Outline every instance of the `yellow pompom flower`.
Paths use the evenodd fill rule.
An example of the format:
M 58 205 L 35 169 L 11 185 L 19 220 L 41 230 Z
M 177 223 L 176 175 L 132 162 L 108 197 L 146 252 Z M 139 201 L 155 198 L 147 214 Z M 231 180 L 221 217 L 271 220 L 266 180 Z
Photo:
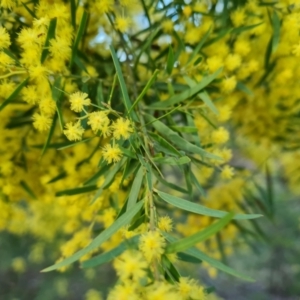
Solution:
M 108 144 L 103 147 L 102 153 L 104 160 L 106 160 L 109 164 L 113 162 L 115 163 L 119 161 L 121 161 L 120 160 L 122 156 L 122 152 L 118 145 L 110 146 L 112 145 Z
M 23 273 L 26 269 L 26 260 L 25 262 L 24 258 L 20 257 L 17 257 L 13 259 L 12 263 L 12 267 L 15 272 L 19 273 Z
M 98 111 L 90 114 L 89 114 L 87 123 L 91 126 L 92 130 L 96 133 L 99 131 L 101 131 L 104 129 L 108 128 L 110 121 L 108 117 L 107 116 L 107 112 L 102 111 Z
M 165 239 L 162 237 L 158 231 L 151 231 L 141 236 L 139 244 L 139 248 L 142 252 L 145 257 L 148 261 L 152 261 L 154 259 L 158 259 L 164 253 L 164 249 L 166 245 Z
M 167 19 L 163 21 L 162 24 L 162 28 L 163 32 L 167 33 L 171 33 L 173 31 L 174 25 L 173 21 L 171 19 Z
M 299 57 L 300 55 L 300 42 L 297 44 L 293 45 L 292 50 L 291 52 L 293 52 L 291 53 L 297 57 Z
M 48 116 L 43 114 L 35 113 L 32 118 L 34 119 L 33 125 L 37 130 L 41 131 L 45 131 L 49 129 L 51 125 L 52 121 L 52 119 Z
M 168 232 L 172 231 L 173 224 L 172 223 L 172 219 L 168 216 L 162 216 L 164 217 L 160 217 L 158 221 L 158 228 L 163 231 Z
M 72 51 L 68 41 L 62 38 L 56 37 L 55 39 L 51 39 L 50 41 L 50 45 L 49 49 L 51 54 L 54 58 L 59 59 L 66 61 L 66 60 L 70 59 Z
M 47 78 L 47 75 L 48 71 L 46 67 L 40 64 L 36 64 L 38 65 L 34 65 L 29 68 L 29 72 L 30 78 L 36 81 L 37 82 L 41 82 L 42 80 Z
M 131 278 L 136 281 L 137 281 L 146 276 L 146 271 L 148 264 L 140 252 L 136 250 L 127 250 L 114 261 L 114 267 L 116 270 L 117 274 L 120 278 L 123 282 L 124 281 Z
M 97 1 L 95 4 L 95 8 L 98 10 L 99 14 L 105 14 L 111 11 L 113 11 L 114 4 L 114 0 L 100 0 L 102 1 Z
M 10 37 L 6 29 L 7 28 L 1 27 L 0 28 L 0 49 L 7 48 L 9 47 L 11 43 L 10 41 Z
M 200 286 L 199 286 L 195 280 L 187 278 L 188 277 L 180 277 L 179 282 L 177 285 L 177 289 L 179 294 L 181 297 L 180 299 L 184 300 L 191 299 L 205 300 L 206 299 L 206 295 L 204 289 Z
M 241 59 L 240 55 L 236 54 L 230 54 L 226 57 L 225 62 L 225 66 L 229 71 L 233 71 L 238 68 L 241 64 Z
M 183 15 L 188 18 L 189 17 L 191 16 L 192 12 L 192 7 L 190 6 L 185 6 L 183 9 Z
M 116 285 L 109 293 L 107 299 L 108 300 L 129 300 L 127 299 L 134 300 L 139 300 L 141 299 L 136 287 L 136 285 L 132 284 L 129 280 L 127 283 L 121 284 Z
M 221 174 L 220 174 L 222 179 L 231 179 L 234 175 L 234 169 L 231 167 L 227 165 L 222 169 Z
M 82 127 L 79 121 L 75 123 L 70 122 L 65 125 L 66 129 L 63 131 L 66 136 L 70 141 L 74 141 L 78 140 L 78 141 L 82 139 L 82 136 L 84 132 L 84 128 L 82 128 Z
M 71 110 L 76 111 L 74 112 L 79 112 L 83 111 L 85 105 L 86 106 L 87 106 L 91 104 L 91 100 L 88 98 L 88 94 L 80 92 L 74 92 L 76 93 L 71 94 L 69 100 L 71 104 Z
M 156 281 L 153 285 L 150 285 L 146 287 L 145 292 L 145 297 L 142 299 L 149 300 L 163 300 L 167 299 L 182 300 L 181 298 L 175 290 L 173 285 L 172 285 L 167 282 L 160 282 Z
M 105 228 L 107 228 L 112 225 L 115 220 L 116 216 L 116 210 L 114 208 L 110 207 L 106 209 L 105 209 L 103 213 L 99 219 L 103 224 Z
M 85 296 L 85 300 L 101 300 L 103 299 L 100 292 L 94 289 L 90 289 L 86 292 Z
M 232 92 L 235 88 L 237 83 L 236 78 L 235 76 L 230 76 L 232 77 L 229 77 L 223 80 L 222 85 L 222 89 L 224 93 L 228 93 Z
M 133 9 L 137 4 L 138 6 L 138 1 L 136 0 L 120 0 L 119 2 L 121 3 L 119 4 L 125 7 L 130 9 L 131 8 Z
M 213 143 L 219 144 L 223 144 L 227 142 L 229 138 L 229 134 L 227 130 L 223 127 L 221 127 L 212 132 L 212 139 Z
M 229 120 L 232 113 L 232 111 L 229 106 L 225 105 L 224 106 L 218 107 L 219 115 L 218 114 L 217 118 L 219 122 L 224 122 Z
M 239 39 L 235 42 L 234 47 L 234 52 L 242 56 L 246 56 L 250 51 L 251 49 L 248 41 L 243 39 Z
M 42 98 L 39 104 L 40 111 L 45 114 L 51 116 L 53 116 L 55 113 L 56 109 L 56 105 L 54 100 L 49 96 L 45 96 L 47 97 Z
M 1 0 L 0 3 L 0 7 L 2 7 L 6 9 L 11 9 L 15 7 L 17 3 L 17 1 L 13 0 Z
M 220 150 L 218 154 L 219 154 L 219 156 L 224 160 L 222 161 L 227 162 L 231 160 L 232 158 L 232 150 L 227 148 L 223 148 L 225 149 Z
M 0 65 L 4 67 L 8 67 L 9 66 L 14 65 L 14 60 L 9 56 L 5 53 L 4 52 L 0 52 Z M 1 45 L 1 40 L 0 42 Z M 0 38 L 1 39 L 1 36 Z
M 115 23 L 115 28 L 121 32 L 123 33 L 127 31 L 129 28 L 131 24 L 131 20 L 127 17 L 118 16 L 117 18 L 116 16 Z
M 223 66 L 223 62 L 221 57 L 219 56 L 213 56 L 209 58 L 208 58 L 206 62 L 207 64 L 207 66 L 210 72 L 214 72 L 219 69 L 219 68 Z
M 129 119 L 119 118 L 112 124 L 113 134 L 114 138 L 115 138 L 118 140 L 122 138 L 127 139 L 130 137 L 130 133 L 134 132 L 133 131 L 133 129 Z
M 243 25 L 245 21 L 246 16 L 245 14 L 245 10 L 243 9 L 238 9 L 234 11 L 233 11 L 230 16 L 231 19 L 234 26 L 237 27 Z
M 22 91 L 22 99 L 29 104 L 33 105 L 38 103 L 39 99 L 39 98 L 36 87 L 35 85 L 28 85 L 28 86 L 23 88 Z
M 37 36 L 38 36 L 38 34 L 36 30 L 31 28 L 22 28 L 22 29 L 18 36 L 17 40 L 20 45 L 24 48 L 28 48 L 34 45 L 34 44 L 38 44 L 39 40 Z

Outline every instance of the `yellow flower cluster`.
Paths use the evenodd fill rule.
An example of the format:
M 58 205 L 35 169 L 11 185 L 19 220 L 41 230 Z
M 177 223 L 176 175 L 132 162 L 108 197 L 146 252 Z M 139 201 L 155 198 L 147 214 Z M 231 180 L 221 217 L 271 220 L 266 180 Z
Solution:
M 166 121 L 171 119 L 175 131 L 180 129 L 175 122 L 187 119 L 190 124 L 179 131 L 180 138 L 185 136 L 185 130 L 193 130 L 195 142 L 215 157 L 205 160 L 193 155 L 201 164 L 193 164 L 192 171 L 200 185 L 205 187 L 208 195 L 199 197 L 199 202 L 217 210 L 240 211 L 245 191 L 250 188 L 249 174 L 242 169 L 260 171 L 268 159 L 268 164 L 277 166 L 279 158 L 292 190 L 299 194 L 299 152 L 298 129 L 300 68 L 298 62 L 300 54 L 299 40 L 300 20 L 298 3 L 278 1 L 272 10 L 250 0 L 236 9 L 229 8 L 228 26 L 230 30 L 220 33 L 223 26 L 210 12 L 211 2 L 193 1 L 179 8 L 178 18 L 168 18 L 153 7 L 149 7 L 148 27 L 154 24 L 163 35 L 158 39 L 151 40 L 141 28 L 137 16 L 143 16 L 144 9 L 139 1 L 88 0 L 79 2 L 73 15 L 68 1 L 34 1 L 27 4 L 33 15 L 18 1 L 0 0 L 0 6 L 3 11 L 0 30 L 0 108 L 1 112 L 0 137 L 0 230 L 19 236 L 31 234 L 39 241 L 32 246 L 29 258 L 30 263 L 40 263 L 44 260 L 43 251 L 51 241 L 57 238 L 61 246 L 62 259 L 68 257 L 89 244 L 94 238 L 94 228 L 110 228 L 130 198 L 128 185 L 135 179 L 136 167 L 128 164 L 108 178 L 101 174 L 104 161 L 112 171 L 125 155 L 133 159 L 132 154 L 125 153 L 125 146 L 131 144 L 145 164 L 149 162 L 159 171 L 151 152 L 156 145 L 149 134 L 144 136 L 145 148 L 141 145 L 142 130 L 147 130 L 147 125 L 135 121 L 120 103 L 122 87 L 116 87 L 107 53 L 107 44 L 123 45 L 118 54 L 123 63 L 123 72 L 130 95 L 137 99 L 137 90 L 146 86 L 155 69 L 165 65 L 166 58 L 163 54 L 171 42 L 176 58 L 169 75 L 160 74 L 158 80 L 168 85 L 165 89 L 149 89 L 141 108 L 138 118 L 149 111 Z M 108 299 L 206 299 L 205 291 L 196 281 L 183 277 L 171 285 L 159 273 L 167 242 L 161 233 L 173 230 L 187 237 L 210 225 L 214 220 L 206 216 L 188 215 L 184 224 L 180 223 L 183 217 L 174 215 L 175 225 L 169 216 L 159 217 L 145 208 L 145 222 L 132 231 L 125 226 L 96 250 L 108 251 L 134 235 L 141 234 L 138 248 L 127 250 L 113 262 L 120 280 L 109 294 Z M 173 100 L 177 89 L 201 82 L 216 72 L 220 72 L 211 84 L 192 99 L 184 99 L 180 105 L 172 107 L 174 115 L 150 108 L 152 99 Z M 233 252 L 232 243 L 238 236 L 238 228 L 230 224 L 219 235 L 226 242 L 224 253 L 229 254 Z M 218 241 L 211 239 L 205 244 L 198 245 L 201 249 L 220 259 Z M 24 272 L 26 262 L 18 256 L 11 264 L 15 272 Z M 88 187 L 103 192 L 95 195 L 95 190 L 80 194 L 70 193 L 75 187 L 81 191 Z M 86 299 L 101 299 L 101 294 L 91 289 L 86 295 Z M 202 47 L 190 61 L 191 54 L 203 40 Z M 176 152 L 176 142 L 163 146 Z M 280 31 L 276 33 L 273 24 L 279 18 Z M 140 47 L 143 39 L 151 41 L 151 45 Z M 239 165 L 238 156 L 249 159 Z M 139 195 L 144 197 L 146 193 L 143 185 Z M 84 256 L 81 260 L 91 258 L 93 252 Z M 149 221 L 152 217 L 151 225 L 158 228 L 149 230 Z M 136 72 L 133 77 L 130 71 L 133 64 Z M 288 147 L 297 151 L 284 152 Z M 15 18 L 8 17 L 11 10 Z M 169 255 L 167 260 L 177 260 Z M 181 113 L 188 112 L 183 119 Z

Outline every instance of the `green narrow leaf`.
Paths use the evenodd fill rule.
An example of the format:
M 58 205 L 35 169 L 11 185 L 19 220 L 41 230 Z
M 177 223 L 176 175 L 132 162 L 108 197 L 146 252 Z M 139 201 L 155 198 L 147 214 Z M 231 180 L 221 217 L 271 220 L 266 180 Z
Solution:
M 16 98 L 22 89 L 27 83 L 29 79 L 30 78 L 26 78 L 23 82 L 21 82 L 11 94 L 8 98 L 3 101 L 0 106 L 0 111 L 11 102 Z
M 151 105 L 150 106 L 150 107 L 155 108 L 165 108 L 171 106 L 172 106 L 188 99 L 198 93 L 218 77 L 222 70 L 222 68 L 220 68 L 214 73 L 210 75 L 206 76 L 198 83 L 194 86 L 187 89 L 181 93 L 170 97 L 167 101 L 157 102 Z
M 115 233 L 121 228 L 129 223 L 132 219 L 139 211 L 143 206 L 145 202 L 141 201 L 136 203 L 134 207 L 130 210 L 125 213 L 119 218 L 109 227 L 102 232 L 86 247 L 80 250 L 71 256 L 67 258 L 62 261 L 42 270 L 42 272 L 48 272 L 68 265 L 76 261 L 86 254 L 99 247 L 102 243 L 106 241 Z
M 130 108 L 132 105 L 131 100 L 130 100 L 125 82 L 122 72 L 120 64 L 118 58 L 114 49 L 112 45 L 111 44 L 110 49 L 111 53 L 115 67 L 120 84 L 126 110 L 127 112 L 134 121 L 138 121 L 137 115 L 136 114 L 134 110 L 131 110 L 130 112 Z
M 197 132 L 191 134 L 195 143 L 198 147 L 201 147 L 201 143 L 199 134 L 198 133 L 198 129 Z M 195 127 L 195 125 L 194 120 L 192 116 L 188 114 L 186 114 L 187 123 L 189 127 Z
M 152 25 L 151 19 L 148 10 L 149 12 L 149 10 L 146 5 L 145 0 L 141 0 L 141 1 L 145 15 L 148 21 L 149 25 L 150 28 Z M 151 5 L 150 6 L 151 8 Z
M 280 26 L 281 28 L 280 20 L 275 10 L 273 11 L 272 22 L 273 31 L 272 42 L 272 53 L 274 53 L 277 49 L 279 44 L 280 36 Z
M 72 49 L 72 54 L 70 63 L 71 67 L 73 63 L 76 55 L 77 55 L 77 52 L 79 44 L 84 34 L 86 27 L 88 18 L 88 14 L 87 11 L 84 10 L 78 29 L 74 43 Z
M 176 48 L 177 50 L 175 54 L 175 61 L 178 60 L 179 56 L 180 56 L 181 52 L 185 50 L 185 44 L 179 35 L 176 30 L 172 30 L 174 31 L 172 33 L 177 41 L 177 45 Z M 167 49 L 168 48 L 164 49 L 167 50 Z
M 238 89 L 246 94 L 250 96 L 254 96 L 254 94 L 246 85 L 239 81 L 237 84 L 237 89 Z
M 177 241 L 166 246 L 165 253 L 174 253 L 182 251 L 184 251 L 207 239 L 213 235 L 218 232 L 229 223 L 232 219 L 234 215 L 234 213 L 228 213 L 222 218 L 216 222 L 211 225 L 207 227 L 203 230 L 192 235 Z
M 204 91 L 199 93 L 198 96 L 210 109 L 211 111 L 217 115 L 219 114 L 219 113 L 213 102 L 210 97 L 208 93 L 204 90 Z M 184 78 L 187 83 L 191 88 L 197 85 L 197 83 L 193 80 L 187 76 L 184 76 Z
M 54 183 L 55 182 L 66 177 L 67 177 L 67 172 L 64 171 L 62 172 L 53 178 L 49 181 L 46 183 L 49 184 Z
M 21 180 L 23 181 L 20 181 L 20 184 L 22 187 L 28 194 L 29 195 L 34 199 L 38 199 L 37 198 L 33 191 L 32 190 L 25 181 Z
M 194 61 L 193 65 L 195 66 L 199 64 L 203 59 L 203 58 L 204 57 L 200 56 Z
M 179 282 L 180 277 L 181 277 L 178 271 L 165 254 L 164 256 L 163 254 L 162 259 L 162 263 L 164 267 L 166 270 L 167 274 L 171 277 L 172 277 L 173 281 L 175 281 Z
M 192 255 L 197 258 L 208 263 L 209 265 L 238 278 L 240 278 L 250 282 L 255 282 L 255 279 L 254 279 L 239 272 L 227 266 L 221 262 L 207 255 L 199 250 L 195 248 L 194 248 L 187 251 L 188 254 Z
M 219 32 L 217 36 L 207 41 L 203 46 L 204 47 L 206 47 L 212 44 L 213 44 L 224 37 L 228 34 L 232 32 L 233 28 L 226 28 L 224 29 L 222 31 L 222 28 Z
M 159 72 L 159 70 L 155 70 L 153 74 L 142 91 L 141 93 L 135 101 L 129 110 L 129 114 L 139 102 L 144 96 L 152 85 L 156 78 Z
M 221 262 L 215 259 L 210 257 L 196 248 L 194 246 L 193 248 L 186 250 L 185 253 L 194 257 L 202 261 L 206 262 L 213 267 L 229 274 L 238 278 L 239 278 L 243 279 L 247 281 L 254 282 L 255 280 L 239 272 L 238 272 L 231 268 L 225 265 Z M 178 240 L 169 234 L 164 232 L 163 234 L 168 241 L 172 243 L 176 242 Z
M 217 156 L 207 152 L 203 149 L 189 142 L 185 139 L 180 136 L 163 123 L 152 116 L 148 114 L 145 114 L 146 119 L 150 122 L 153 127 L 164 137 L 169 140 L 182 150 L 193 153 L 202 155 L 204 157 L 215 159 L 222 159 Z
M 270 170 L 267 164 L 266 169 L 266 176 L 267 194 L 267 198 L 269 205 L 271 215 L 273 214 L 274 210 L 274 187 L 271 175 Z
M 43 63 L 46 59 L 49 53 L 50 40 L 55 38 L 55 33 L 57 22 L 57 18 L 54 18 L 50 20 L 47 36 L 45 41 L 44 48 L 41 55 L 41 63 Z
M 23 1 L 22 4 L 24 7 L 33 18 L 36 18 L 36 16 L 34 12 L 35 11 L 32 11 Z
M 203 100 L 203 102 L 212 110 L 210 111 L 214 112 L 217 116 L 219 113 L 217 109 L 213 103 L 213 102 L 210 97 L 208 93 L 205 91 L 202 92 L 197 95 Z
M 193 195 L 193 186 L 190 173 L 190 168 L 189 168 L 185 166 L 183 166 L 183 172 L 186 184 L 187 190 L 189 191 L 189 195 Z
M 181 187 L 175 184 L 169 182 L 162 178 L 161 177 L 159 174 L 155 173 L 154 174 L 155 176 L 159 182 L 165 186 L 169 187 L 171 190 L 175 190 L 180 192 L 184 194 L 189 194 L 189 192 Z
M 57 120 L 57 112 L 54 116 L 48 135 L 46 141 L 42 150 L 41 157 L 44 155 L 49 145 L 54 132 Z
M 61 101 L 63 97 L 63 87 L 61 86 L 61 82 L 62 78 L 63 77 L 60 76 L 56 77 L 54 82 L 52 86 L 52 97 L 56 104 L 56 110 L 60 127 L 61 131 L 63 131 L 64 124 L 62 111 L 61 106 Z
M 170 126 L 170 128 L 178 132 L 187 133 L 198 133 L 198 129 L 196 127 L 190 126 Z
M 208 30 L 204 35 L 198 44 L 193 51 L 187 62 L 188 64 L 193 61 L 193 60 L 199 52 L 207 40 L 212 30 L 212 26 L 210 26 L 210 28 Z
M 270 69 L 270 60 L 272 52 L 272 39 L 273 41 L 272 36 L 267 46 L 265 56 L 265 68 L 266 70 Z
M 143 40 L 145 41 L 139 48 L 141 49 L 139 53 L 136 58 L 134 66 L 134 71 L 136 74 L 136 70 L 139 63 L 140 58 L 145 50 L 150 46 L 153 40 L 156 36 L 160 30 L 160 28 L 158 27 L 150 33 L 148 37 Z
M 68 148 L 73 147 L 79 144 L 84 143 L 88 141 L 89 141 L 95 137 L 89 137 L 91 138 L 86 138 L 81 140 L 77 142 L 69 142 L 64 144 L 66 145 L 61 146 L 58 148 L 56 149 L 59 150 L 63 150 Z
M 126 165 L 124 169 L 120 185 L 122 186 L 123 183 L 125 179 L 127 179 L 131 174 L 136 173 L 139 167 L 139 162 L 135 160 L 129 159 L 128 159 L 126 163 Z
M 157 194 L 165 201 L 170 204 L 175 206 L 181 209 L 192 212 L 197 214 L 220 218 L 224 217 L 227 213 L 228 212 L 208 208 L 202 205 L 191 202 L 186 200 L 157 190 Z M 236 214 L 233 219 L 240 220 L 244 220 L 257 218 L 262 216 L 263 215 L 255 214 Z
M 232 33 L 235 34 L 239 34 L 245 31 L 247 31 L 255 28 L 259 26 L 265 22 L 262 22 L 252 25 L 243 26 L 232 29 Z
M 52 87 L 52 97 L 55 102 L 59 101 L 62 97 L 63 94 L 61 84 L 62 77 L 61 76 L 57 76 L 59 77 L 56 77 Z
M 140 214 L 138 214 L 133 218 L 132 222 L 132 225 L 127 229 L 130 231 L 132 231 L 139 227 L 140 225 L 145 223 L 146 221 L 146 216 L 147 215 L 143 214 L 137 218 L 137 216 Z M 143 200 L 147 199 L 146 198 L 146 197 L 142 199 Z M 145 213 L 142 210 L 140 211 L 143 213 Z M 136 220 L 133 220 L 135 219 L 136 217 Z M 148 222 L 148 219 L 147 220 Z
M 102 102 L 104 102 L 103 90 L 102 85 L 102 81 L 100 81 L 97 87 L 97 95 L 96 97 L 97 105 L 100 106 L 102 105 Z
M 201 195 L 201 196 L 206 197 L 206 193 L 205 191 L 196 177 L 192 171 L 190 171 L 191 179 L 194 184 L 197 188 Z
M 144 169 L 141 165 L 137 173 L 136 174 L 134 181 L 133 181 L 129 196 L 127 206 L 127 211 L 131 209 L 135 204 L 137 201 L 139 193 L 140 192 L 144 177 Z
M 108 173 L 103 184 L 102 185 L 97 191 L 92 201 L 93 202 L 102 194 L 103 190 L 109 187 L 115 176 L 125 162 L 126 162 L 127 158 L 123 157 L 123 159 L 114 165 L 112 169 L 107 172 Z
M 169 48 L 167 60 L 166 70 L 169 75 L 171 75 L 174 65 L 175 60 L 174 59 L 174 54 L 173 49 L 171 45 L 169 45 Z
M 1 50 L 10 57 L 15 60 L 18 65 L 21 65 L 19 61 L 15 55 L 15 54 L 10 51 L 9 49 L 5 48 Z
M 156 150 L 164 152 L 166 154 L 178 156 L 182 156 L 182 155 L 177 149 L 161 136 L 157 134 L 150 132 L 149 131 L 149 135 L 153 138 L 155 142 L 154 147 Z
M 202 262 L 203 261 L 193 256 L 183 252 L 179 252 L 178 254 L 177 252 L 177 256 L 179 260 L 190 263 L 198 264 Z
M 56 104 L 56 110 L 58 117 L 60 128 L 61 132 L 63 132 L 64 128 L 64 124 L 63 115 L 61 107 L 61 105 L 60 101 L 57 101 Z
M 86 181 L 85 180 L 84 185 L 88 185 L 96 183 L 96 182 L 100 176 L 101 176 L 110 168 L 108 167 L 110 166 L 106 165 L 102 167 L 93 175 L 93 176 Z
M 132 151 L 129 150 L 129 149 L 119 146 L 121 147 L 119 147 L 124 155 L 130 158 L 135 159 L 137 158 L 135 153 Z
M 204 289 L 206 295 L 212 294 L 211 293 L 216 291 L 216 288 L 213 286 L 209 287 Z
M 71 22 L 74 29 L 76 28 L 76 4 L 75 0 L 70 0 L 71 17 Z
M 88 260 L 82 262 L 81 265 L 82 268 L 90 268 L 98 266 L 109 262 L 114 259 L 120 255 L 127 249 L 128 249 L 128 246 L 132 246 L 137 245 L 138 241 L 139 241 L 140 235 L 137 235 L 123 242 L 119 245 L 111 250 L 96 256 Z
M 78 69 L 80 69 L 85 72 L 88 73 L 87 69 L 85 65 L 78 56 L 76 53 L 73 58 L 74 63 L 80 68 Z M 91 78 L 88 76 L 86 76 L 82 78 L 82 80 L 84 83 L 88 81 Z
M 170 165 L 180 165 L 189 163 L 191 161 L 189 157 L 185 156 L 183 156 L 178 158 L 170 157 L 164 157 L 154 158 L 153 160 L 157 163 L 165 164 Z
M 71 195 L 75 195 L 90 192 L 97 190 L 99 188 L 95 185 L 89 185 L 91 186 L 86 186 L 77 188 L 64 190 L 62 191 L 56 192 L 55 196 L 59 197 L 62 196 Z

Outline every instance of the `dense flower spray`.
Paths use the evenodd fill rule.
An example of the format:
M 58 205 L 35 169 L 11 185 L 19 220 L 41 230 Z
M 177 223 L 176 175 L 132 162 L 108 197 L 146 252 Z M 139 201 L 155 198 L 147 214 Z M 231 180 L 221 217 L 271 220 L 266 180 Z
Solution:
M 60 246 L 61 256 L 52 269 L 63 270 L 78 259 L 84 268 L 94 264 L 97 255 L 106 255 L 107 262 L 112 260 L 119 280 L 107 295 L 107 299 L 207 299 L 207 292 L 195 279 L 179 276 L 180 261 L 206 260 L 202 252 L 210 254 L 207 269 L 212 276 L 216 275 L 216 268 L 227 271 L 217 260 L 234 251 L 233 244 L 239 237 L 238 220 L 255 219 L 258 215 L 240 215 L 251 210 L 248 199 L 256 191 L 255 176 L 263 174 L 266 166 L 277 169 L 279 160 L 293 192 L 299 193 L 299 176 L 294 176 L 299 168 L 298 118 L 299 114 L 299 34 L 300 24 L 298 3 L 280 1 L 266 5 L 252 0 L 247 2 L 227 1 L 221 13 L 215 1 L 192 1 L 186 2 L 89 0 L 81 1 L 44 0 L 28 2 L 1 0 L 0 49 L 0 149 L 1 153 L 0 176 L 0 230 L 21 237 L 29 233 L 38 241 L 30 248 L 29 261 L 41 263 L 44 259 L 43 251 L 55 239 Z M 21 273 L 26 269 L 26 262 L 17 256 L 12 262 L 12 269 Z M 86 299 L 101 299 L 101 294 L 91 289 L 86 295 Z M 246 164 L 240 164 L 238 157 L 248 158 Z M 216 227 L 222 230 L 214 237 Z M 223 240 L 224 244 L 220 255 L 220 244 Z M 231 210 L 238 215 L 225 214 Z M 227 225 L 233 217 L 237 221 Z M 117 254 L 109 257 L 109 250 Z

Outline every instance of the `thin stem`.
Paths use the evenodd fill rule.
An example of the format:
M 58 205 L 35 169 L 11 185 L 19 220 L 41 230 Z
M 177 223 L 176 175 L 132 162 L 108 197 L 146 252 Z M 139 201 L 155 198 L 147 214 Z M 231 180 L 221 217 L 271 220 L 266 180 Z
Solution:
M 116 85 L 117 77 L 117 72 L 114 76 L 114 78 L 112 87 L 109 98 L 108 103 L 109 106 L 111 106 L 111 102 L 114 90 Z
M 20 74 L 25 74 L 28 72 L 26 71 L 17 71 L 13 72 L 0 76 L 0 79 L 8 78 L 8 77 Z
M 153 123 L 154 122 L 163 118 L 169 115 L 181 107 L 181 105 L 179 105 L 160 117 L 155 119 L 156 120 L 153 120 L 145 124 L 145 126 L 146 126 Z

